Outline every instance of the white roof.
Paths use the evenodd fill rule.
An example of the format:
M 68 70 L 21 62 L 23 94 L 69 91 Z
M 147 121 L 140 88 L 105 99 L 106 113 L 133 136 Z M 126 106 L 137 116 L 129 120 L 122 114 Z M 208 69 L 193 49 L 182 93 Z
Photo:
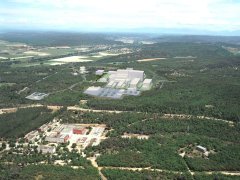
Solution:
M 206 148 L 200 145 L 196 146 L 201 149 L 206 149 Z
M 152 81 L 152 79 L 146 79 L 142 82 L 145 83 L 151 83 Z
M 134 78 L 131 82 L 130 84 L 135 85 L 133 84 L 137 84 L 140 80 L 140 78 Z
M 104 70 L 98 70 L 95 72 L 104 72 Z
M 99 87 L 92 86 L 88 88 L 87 91 L 97 91 L 101 89 L 101 87 L 97 86 Z

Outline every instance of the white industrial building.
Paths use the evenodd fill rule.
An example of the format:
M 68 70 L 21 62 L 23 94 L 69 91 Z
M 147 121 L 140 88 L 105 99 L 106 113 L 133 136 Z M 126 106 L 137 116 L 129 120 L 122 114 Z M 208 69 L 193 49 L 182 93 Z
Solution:
M 88 88 L 84 93 L 90 95 L 94 96 L 110 98 L 115 99 L 119 99 L 123 97 L 125 95 L 129 95 L 136 96 L 140 95 L 142 89 L 143 90 L 148 90 L 151 88 L 152 84 L 152 80 L 150 79 L 145 79 L 144 81 L 145 75 L 144 71 L 136 70 L 131 69 L 133 68 L 129 68 L 125 69 L 119 69 L 116 71 L 108 71 L 108 74 L 100 79 L 104 78 L 104 81 L 102 80 L 98 82 L 104 82 L 106 79 L 107 83 L 106 86 L 102 88 L 103 87 L 95 87 L 93 86 Z M 104 72 L 104 70 L 97 70 L 95 75 L 102 75 Z
M 130 88 L 137 88 L 138 84 L 139 84 L 141 79 L 139 78 L 134 78 L 130 83 Z
M 88 88 L 84 93 L 91 95 L 96 96 L 100 93 L 102 88 L 100 87 L 98 87 L 92 86 Z
M 152 85 L 152 79 L 146 79 L 143 81 L 142 88 L 143 90 L 147 90 L 151 89 Z
M 103 75 L 104 71 L 105 70 L 97 70 L 95 73 L 95 74 L 100 76 Z
M 142 82 L 144 78 L 144 71 L 135 70 L 131 69 L 128 69 L 124 70 L 120 69 L 116 71 L 109 71 L 109 81 L 123 81 L 121 80 L 127 81 L 131 81 L 136 78 L 139 78 Z

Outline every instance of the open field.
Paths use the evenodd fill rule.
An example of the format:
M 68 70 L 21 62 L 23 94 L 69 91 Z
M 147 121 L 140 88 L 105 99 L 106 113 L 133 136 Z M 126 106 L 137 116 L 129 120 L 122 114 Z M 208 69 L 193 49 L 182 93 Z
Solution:
M 71 56 L 69 57 L 60 58 L 51 60 L 49 61 L 54 62 L 61 62 L 65 63 L 76 62 L 88 62 L 93 60 L 87 59 L 89 57 L 83 56 Z
M 163 60 L 167 58 L 151 58 L 149 59 L 141 59 L 136 61 L 141 62 L 147 62 L 152 61 Z
M 49 56 L 50 54 L 49 53 L 34 51 L 27 51 L 23 53 L 29 55 L 43 56 Z

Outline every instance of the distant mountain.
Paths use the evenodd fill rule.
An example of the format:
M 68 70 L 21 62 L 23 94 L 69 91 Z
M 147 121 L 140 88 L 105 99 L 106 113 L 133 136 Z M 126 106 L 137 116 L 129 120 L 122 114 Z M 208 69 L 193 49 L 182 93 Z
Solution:
M 204 43 L 219 43 L 217 42 L 225 43 L 236 44 L 240 44 L 240 36 L 222 36 L 198 35 L 164 35 L 162 36 L 161 36 L 153 38 L 152 39 L 157 42 L 187 42 Z

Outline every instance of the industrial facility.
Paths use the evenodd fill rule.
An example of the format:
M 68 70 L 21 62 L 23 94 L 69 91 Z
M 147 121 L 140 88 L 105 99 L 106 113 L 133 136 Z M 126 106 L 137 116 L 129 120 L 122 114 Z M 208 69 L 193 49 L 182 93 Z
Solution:
M 97 81 L 100 82 L 105 82 L 107 83 L 105 87 L 97 87 L 93 86 L 88 88 L 84 93 L 90 95 L 94 96 L 103 97 L 114 99 L 119 99 L 123 97 L 125 95 L 131 95 L 136 96 L 140 95 L 141 91 L 150 90 L 152 86 L 152 79 L 145 79 L 145 75 L 144 71 L 136 70 L 131 69 L 133 68 L 128 68 L 126 69 L 119 69 L 116 71 L 110 71 L 109 70 L 107 74 L 104 74 L 104 70 L 97 70 L 95 74 L 99 76 L 103 76 Z

